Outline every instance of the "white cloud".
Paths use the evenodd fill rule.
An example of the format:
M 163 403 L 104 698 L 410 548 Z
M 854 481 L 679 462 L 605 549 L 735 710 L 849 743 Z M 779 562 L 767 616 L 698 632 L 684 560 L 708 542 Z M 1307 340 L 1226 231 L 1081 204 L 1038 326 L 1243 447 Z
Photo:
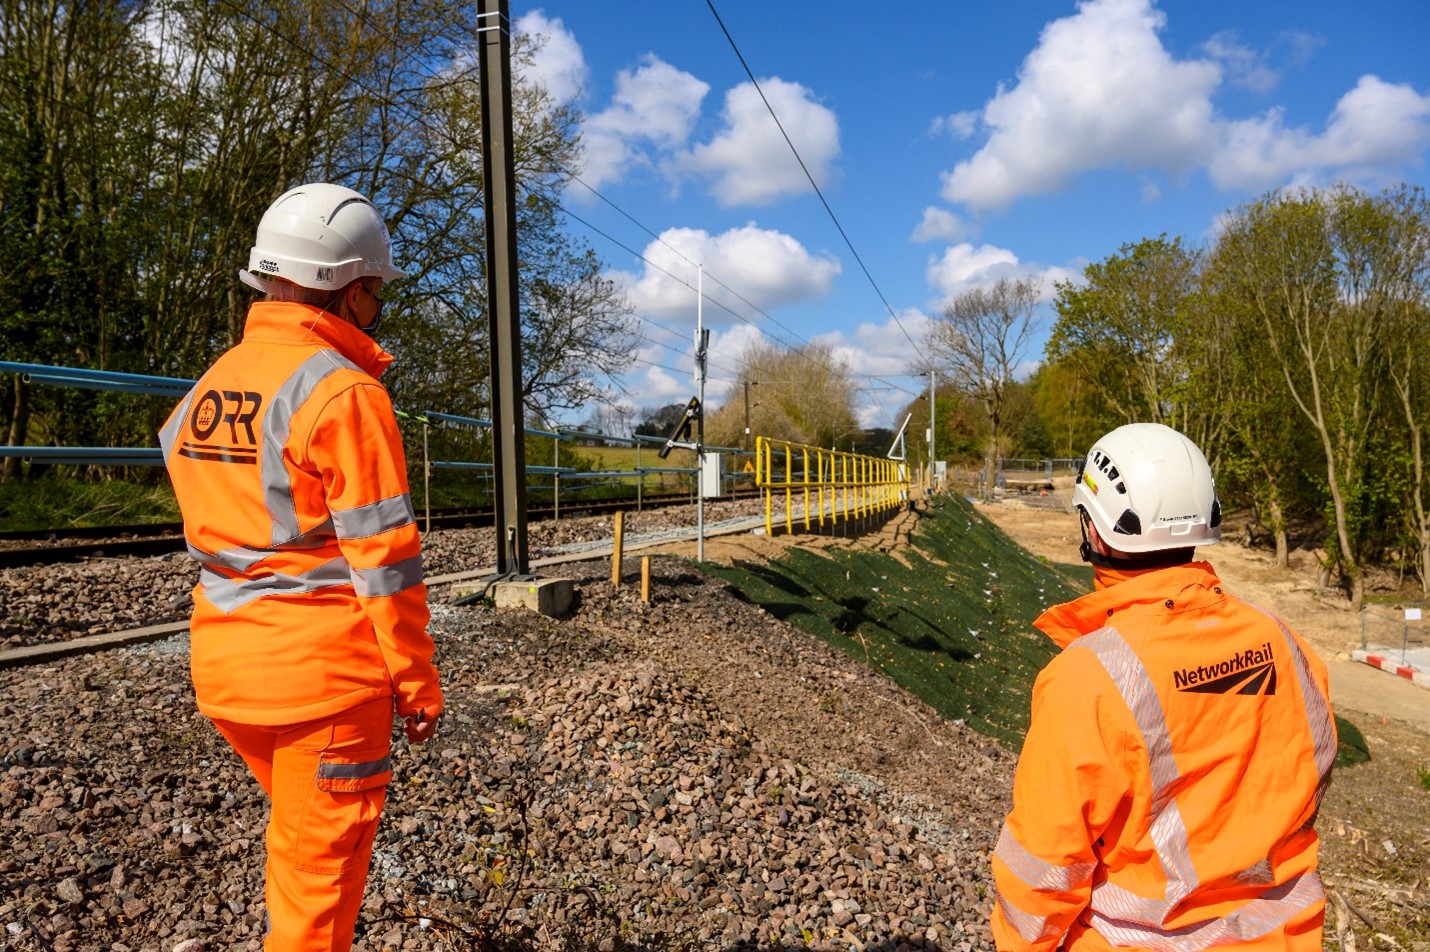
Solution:
M 1293 66 L 1300 67 L 1307 65 L 1317 51 L 1326 44 L 1322 37 L 1302 31 L 1290 30 L 1282 33 L 1279 38 L 1281 44 L 1289 49 L 1290 62 Z
M 1203 50 L 1214 60 L 1222 64 L 1229 82 L 1233 85 L 1249 89 L 1255 92 L 1266 93 L 1276 86 L 1280 78 L 1279 73 L 1267 66 L 1262 55 L 1239 41 L 1234 32 L 1224 31 L 1215 35 L 1203 44 Z
M 1430 142 L 1430 95 L 1422 95 L 1408 85 L 1387 83 L 1369 74 L 1339 100 L 1323 133 L 1314 134 L 1306 129 L 1285 127 L 1281 110 L 1273 110 L 1261 117 L 1226 124 L 1221 148 L 1209 166 L 1211 180 L 1224 189 L 1258 190 L 1291 181 L 1312 181 L 1330 174 L 1417 163 Z
M 977 130 L 980 117 L 980 113 L 976 111 L 962 111 L 948 115 L 936 117 L 930 124 L 929 135 L 948 135 L 958 139 L 966 139 L 972 136 Z
M 856 414 L 861 426 L 897 428 L 902 419 L 898 412 L 927 387 L 911 374 L 920 356 L 918 342 L 925 341 L 931 322 L 930 318 L 918 309 L 907 309 L 894 318 L 881 322 L 862 322 L 852 332 L 836 331 L 816 337 L 817 341 L 828 345 L 835 360 L 844 362 L 855 375 L 862 376 L 856 402 Z
M 810 191 L 809 182 L 780 130 L 781 125 L 820 189 L 828 186 L 840 150 L 838 123 L 833 111 L 814 101 L 811 92 L 799 84 L 772 78 L 760 81 L 765 97 L 749 82 L 728 91 L 722 115 L 727 127 L 708 143 L 698 145 L 676 158 L 673 168 L 710 179 L 709 191 L 722 205 L 767 204 L 786 196 Z M 766 97 L 780 121 L 778 126 L 764 103 Z
M 968 237 L 970 230 L 967 224 L 958 216 L 944 209 L 931 206 L 925 209 L 922 219 L 911 235 L 911 240 L 920 243 L 936 240 L 949 240 L 956 241 Z
M 941 291 L 945 297 L 950 297 L 962 291 L 994 283 L 999 277 L 1010 276 L 1017 268 L 1018 258 L 1011 250 L 988 245 L 974 246 L 965 242 L 947 248 L 940 257 L 930 259 L 927 274 L 930 285 Z
M 1259 190 L 1291 183 L 1316 183 L 1332 178 L 1380 183 L 1408 164 L 1419 164 L 1430 143 L 1430 98 L 1408 85 L 1395 85 L 1368 74 L 1340 99 L 1322 131 L 1288 126 L 1279 107 L 1254 118 L 1228 119 L 1217 115 L 1212 97 L 1226 85 L 1268 92 L 1279 78 L 1261 53 L 1244 46 L 1230 33 L 1217 33 L 1201 47 L 1205 58 L 1175 59 L 1158 38 L 1167 18 L 1150 0 L 1083 0 L 1075 14 L 1049 23 L 1024 61 L 1015 84 L 1000 88 L 981 112 L 981 125 L 990 131 L 984 146 L 943 175 L 942 197 L 975 210 L 1002 208 L 1021 196 L 1057 192 L 1086 170 L 1110 168 L 1180 174 L 1204 168 L 1214 184 L 1225 190 Z M 1278 39 L 1293 66 L 1303 66 L 1322 40 L 1303 33 L 1285 33 Z
M 1011 250 L 989 245 L 974 246 L 966 242 L 946 248 L 942 255 L 930 259 L 926 274 L 929 283 L 939 294 L 936 308 L 950 302 L 956 295 L 972 289 L 990 286 L 1002 278 L 1034 278 L 1040 281 L 1040 303 L 1050 302 L 1055 295 L 1055 283 L 1061 281 L 1080 281 L 1080 271 L 1060 266 L 1039 266 L 1022 263 Z
M 588 71 L 583 52 L 575 38 L 565 27 L 561 19 L 548 17 L 541 9 L 520 16 L 515 22 L 516 32 L 544 38 L 533 55 L 533 61 L 522 74 L 541 83 L 558 103 L 566 103 L 575 99 L 583 91 Z
M 694 323 L 696 313 L 697 262 L 705 266 L 704 290 L 706 298 L 703 317 L 706 325 L 724 325 L 738 320 L 730 311 L 756 322 L 764 318 L 751 311 L 751 305 L 766 313 L 776 308 L 825 294 L 842 268 L 833 256 L 811 253 L 789 235 L 748 225 L 713 236 L 702 230 L 683 228 L 669 229 L 642 252 L 648 263 L 640 274 L 615 271 L 608 274 L 621 285 L 638 313 L 660 319 Z M 722 284 L 738 292 L 738 298 Z
M 585 169 L 584 180 L 593 187 L 619 179 L 632 164 L 653 164 L 645 151 L 648 147 L 660 152 L 667 152 L 684 147 L 700 111 L 701 102 L 709 89 L 709 85 L 649 54 L 635 72 L 624 70 L 617 75 L 611 105 L 588 119 L 583 126 Z
M 1206 159 L 1213 140 L 1210 95 L 1221 79 L 1220 68 L 1207 61 L 1174 61 L 1157 38 L 1166 18 L 1146 0 L 1086 0 L 1075 15 L 1047 24 L 1038 46 L 1023 62 L 1017 86 L 1000 90 L 984 109 L 983 122 L 993 130 L 985 147 L 944 175 L 943 197 L 976 208 L 1002 208 L 1021 195 L 1057 191 L 1083 170 L 1100 167 L 1187 169 Z

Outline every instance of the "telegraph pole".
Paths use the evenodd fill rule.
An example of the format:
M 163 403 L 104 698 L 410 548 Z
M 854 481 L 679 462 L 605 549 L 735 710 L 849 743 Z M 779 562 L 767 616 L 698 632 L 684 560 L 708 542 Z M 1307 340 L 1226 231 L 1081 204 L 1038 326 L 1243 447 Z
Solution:
M 486 232 L 486 264 L 489 331 L 492 428 L 498 575 L 527 574 L 528 568 L 525 455 L 521 375 L 522 368 L 518 286 L 510 53 L 509 0 L 481 0 L 478 20 L 482 147 Z

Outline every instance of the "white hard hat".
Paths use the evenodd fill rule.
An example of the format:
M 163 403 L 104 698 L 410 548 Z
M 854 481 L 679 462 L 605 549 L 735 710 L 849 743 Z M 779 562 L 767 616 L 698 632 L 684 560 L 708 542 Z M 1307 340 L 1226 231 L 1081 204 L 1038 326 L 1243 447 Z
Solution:
M 364 276 L 378 277 L 385 282 L 406 276 L 393 264 L 390 237 L 381 216 L 369 200 L 354 190 L 334 184 L 314 183 L 290 189 L 273 202 L 260 220 L 247 271 L 240 271 L 240 278 L 251 287 L 268 292 L 273 286 L 263 279 L 282 278 L 301 287 L 320 290 L 337 290 Z
M 1082 464 L 1073 493 L 1073 505 L 1085 512 L 1106 544 L 1126 553 L 1143 553 L 1213 544 L 1220 540 L 1221 513 L 1210 468 L 1201 450 L 1182 433 L 1161 424 L 1138 423 L 1121 426 L 1097 440 Z

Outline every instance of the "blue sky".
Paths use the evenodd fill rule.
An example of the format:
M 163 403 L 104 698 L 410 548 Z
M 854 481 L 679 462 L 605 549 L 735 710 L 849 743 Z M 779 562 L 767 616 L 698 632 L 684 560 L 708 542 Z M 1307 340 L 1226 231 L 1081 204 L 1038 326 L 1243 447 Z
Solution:
M 1227 210 L 1277 188 L 1349 182 L 1373 190 L 1404 181 L 1424 185 L 1430 138 L 1429 5 L 1420 0 L 1348 3 L 1110 0 L 986 3 L 715 0 L 718 20 L 704 0 L 549 1 L 511 0 L 516 30 L 546 37 L 532 72 L 558 97 L 584 113 L 582 179 L 561 200 L 577 216 L 569 227 L 600 255 L 636 307 L 645 341 L 624 384 L 635 408 L 685 401 L 694 391 L 690 338 L 696 316 L 696 263 L 705 266 L 705 325 L 712 330 L 708 403 L 725 400 L 741 353 L 755 337 L 828 343 L 860 376 L 862 422 L 886 426 L 925 382 L 910 375 L 930 320 L 954 294 L 1011 275 L 1041 278 L 1045 294 L 1127 243 L 1164 233 L 1206 243 Z M 742 55 L 835 217 L 816 195 L 740 61 Z M 1045 305 L 1032 359 L 1038 359 L 1053 317 Z

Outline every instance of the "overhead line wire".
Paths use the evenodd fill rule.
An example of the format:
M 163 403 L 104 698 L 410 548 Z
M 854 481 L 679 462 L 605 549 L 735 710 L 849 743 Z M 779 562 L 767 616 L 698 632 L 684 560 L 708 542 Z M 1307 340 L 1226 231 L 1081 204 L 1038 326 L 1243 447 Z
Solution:
M 617 245 L 684 286 L 690 288 L 689 282 L 676 276 L 666 269 L 647 258 L 640 252 L 636 251 L 620 241 L 569 210 L 562 203 L 546 196 L 538 196 L 565 214 L 581 223 L 591 230 Z M 699 266 L 676 248 L 670 245 L 614 202 L 581 179 L 577 174 L 570 170 L 560 167 L 573 179 L 605 202 L 651 237 L 660 242 L 674 253 L 693 266 Z M 280 38 L 299 51 L 311 56 L 315 60 L 338 75 L 345 80 L 355 86 L 366 90 L 371 93 L 375 92 L 361 81 L 351 76 L 324 60 L 311 50 L 307 50 L 300 44 L 285 34 L 279 33 Z M 712 279 L 721 287 L 728 291 L 748 307 L 788 333 L 803 344 L 809 345 L 811 342 L 803 338 L 796 332 L 779 322 L 715 276 L 711 275 Z M 375 31 L 388 39 L 396 49 L 403 50 L 391 33 L 382 26 L 374 22 L 367 12 L 361 9 L 355 9 L 342 0 L 336 0 L 337 4 Z M 712 298 L 707 298 L 711 303 L 752 327 L 756 327 L 753 321 L 735 311 L 727 305 L 722 302 Z M 429 130 L 440 134 L 441 130 L 431 127 L 423 117 L 415 113 L 404 105 L 399 105 L 398 110 Z M 222 0 L 230 9 L 246 17 L 252 22 L 261 27 L 266 25 L 260 20 L 241 8 L 232 0 Z M 427 68 L 427 64 L 419 62 L 412 51 L 408 50 L 399 54 L 411 60 L 421 66 L 429 78 L 436 78 Z M 677 336 L 681 336 L 669 328 L 644 315 L 636 314 L 637 318 L 657 325 Z M 858 255 L 845 235 L 845 240 L 858 261 Z M 804 164 L 794 149 L 793 144 L 789 143 L 803 169 Z M 823 369 L 831 373 L 835 372 L 833 367 L 825 365 Z M 883 379 L 870 375 L 858 374 L 869 379 Z M 796 349 L 785 343 L 786 348 L 798 354 Z M 843 236 L 843 229 L 839 225 L 836 218 L 835 223 Z M 728 39 L 734 47 L 734 41 L 725 30 Z M 719 17 L 712 5 L 711 9 L 719 22 Z M 833 213 L 825 202 L 825 207 L 833 218 Z M 900 328 L 908 338 L 907 331 L 899 323 Z M 807 359 L 811 359 L 805 354 L 798 355 Z M 775 115 L 775 121 L 779 126 L 779 118 Z M 890 309 L 891 314 L 897 323 L 897 318 Z M 735 55 L 740 56 L 738 48 Z M 864 269 L 867 277 L 869 271 Z M 818 186 L 814 187 L 818 194 Z M 861 269 L 864 265 L 860 260 Z M 750 71 L 746 65 L 747 74 Z M 772 117 L 775 114 L 771 108 Z M 787 134 L 785 141 L 789 142 Z M 810 184 L 814 185 L 812 177 Z M 722 31 L 725 26 L 721 23 Z M 780 125 L 782 135 L 784 131 Z M 810 175 L 806 169 L 806 176 Z M 744 60 L 740 57 L 743 65 Z M 768 100 L 766 107 L 769 108 Z M 888 304 L 884 302 L 887 309 Z M 763 90 L 761 94 L 763 99 Z M 823 197 L 821 193 L 821 202 Z
M 687 281 L 675 275 L 619 240 L 603 231 L 572 212 L 559 202 L 546 196 L 537 196 L 549 202 L 556 208 L 598 234 L 665 274 L 685 287 L 691 287 Z M 326 60 L 315 51 L 308 48 L 281 31 L 274 31 L 281 40 L 312 59 L 352 85 L 372 94 L 377 92 L 366 84 Z M 382 35 L 394 44 L 394 48 L 403 51 L 398 55 L 411 60 L 421 66 L 428 78 L 438 78 L 427 69 L 427 64 L 419 62 L 412 50 L 407 50 L 383 27 L 375 23 L 365 11 L 348 6 L 343 0 L 336 0 L 340 6 L 376 32 Z M 693 264 L 688 257 L 666 243 L 645 226 L 605 196 L 598 192 L 569 170 L 562 168 L 574 180 L 592 192 L 645 232 L 653 237 L 689 263 Z M 788 332 L 798 340 L 807 345 L 811 343 L 794 332 L 754 305 L 737 292 L 712 275 L 712 279 L 753 310 L 762 315 L 772 323 Z M 415 112 L 405 104 L 394 103 L 396 110 L 430 132 L 441 134 L 442 130 L 433 126 L 421 115 Z M 232 0 L 220 0 L 229 10 L 242 16 L 260 28 L 267 28 L 267 24 Z M 754 322 L 734 310 L 719 300 L 707 298 L 713 304 L 737 319 L 758 329 Z M 872 284 L 872 279 L 836 218 L 835 223 L 847 244 Z M 651 323 L 677 336 L 684 336 L 648 317 L 636 313 L 638 319 Z M 880 377 L 866 374 L 855 374 L 859 376 L 888 383 L 898 389 L 913 396 L 913 391 L 908 391 Z M 912 345 L 912 339 L 885 300 L 886 308 Z M 685 373 L 685 370 L 677 370 L 637 358 L 632 359 L 678 373 Z M 804 164 L 785 133 L 786 140 L 803 169 Z M 805 359 L 812 359 L 806 354 L 802 354 L 796 349 L 784 344 L 786 348 Z M 734 50 L 749 74 L 749 69 L 736 46 Z M 823 195 L 810 177 L 811 184 L 823 203 Z M 713 6 L 711 6 L 712 12 L 724 31 L 724 26 Z M 734 41 L 725 29 L 726 37 L 734 48 Z M 833 212 L 825 201 L 825 208 L 833 219 Z M 834 373 L 834 368 L 827 365 L 822 369 Z M 883 301 L 883 296 L 875 284 L 875 289 Z M 779 126 L 778 117 L 774 116 L 775 120 Z M 760 90 L 761 97 L 764 98 L 763 90 Z M 805 169 L 806 176 L 809 177 L 808 169 Z M 783 126 L 779 127 L 784 135 Z M 770 108 L 767 99 L 766 106 Z M 660 343 L 652 340 L 652 343 Z M 736 378 L 740 375 L 735 373 Z M 772 115 L 774 110 L 770 109 Z M 727 372 L 732 372 L 727 368 Z
M 889 314 L 911 345 L 917 349 L 918 345 L 905 328 L 875 280 L 807 167 L 737 45 L 714 5 L 713 0 L 706 0 L 707 4 L 735 54 L 765 105 L 810 184 L 845 243 Z

